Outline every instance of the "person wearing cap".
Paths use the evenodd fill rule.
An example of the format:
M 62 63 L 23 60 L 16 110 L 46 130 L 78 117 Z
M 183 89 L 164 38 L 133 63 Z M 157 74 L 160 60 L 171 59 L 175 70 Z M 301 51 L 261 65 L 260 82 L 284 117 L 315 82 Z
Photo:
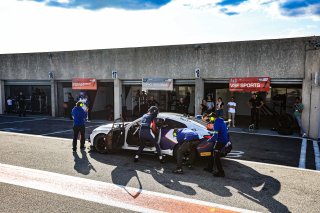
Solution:
M 261 106 L 262 108 L 264 104 L 260 97 L 259 98 L 257 94 L 252 94 L 252 96 L 250 100 L 248 102 L 249 107 L 250 105 L 251 111 L 251 124 L 254 124 L 254 128 L 257 129 L 259 129 L 260 113 Z
M 155 106 L 151 106 L 153 107 L 150 107 L 147 113 L 143 115 L 141 122 L 141 128 L 140 126 L 139 136 L 141 144 L 139 148 L 137 153 L 134 158 L 134 162 L 138 162 L 140 154 L 141 154 L 146 145 L 146 141 L 150 141 L 153 142 L 156 148 L 158 156 L 159 156 L 160 163 L 164 163 L 164 160 L 161 151 L 160 146 L 158 143 L 158 137 L 159 137 L 156 126 L 155 122 L 155 118 L 156 118 L 159 112 L 158 108 Z
M 187 164 L 188 169 L 189 168 L 193 167 L 191 165 L 193 162 L 196 156 L 195 155 L 195 150 L 197 146 L 200 142 L 198 133 L 192 130 L 187 128 L 183 128 L 179 129 L 175 128 L 173 132 L 173 137 L 176 137 L 179 147 L 177 151 L 177 165 L 176 169 L 171 172 L 178 174 L 183 174 L 182 164 L 183 160 L 183 158 L 188 152 L 189 154 L 189 160 Z
M 73 134 L 74 132 L 73 139 L 73 152 L 76 152 L 77 146 L 77 141 L 79 133 L 80 133 L 81 136 L 80 141 L 80 149 L 85 149 L 85 123 L 87 116 L 87 112 L 81 107 L 83 107 L 83 103 L 81 102 L 77 102 L 75 107 L 72 109 L 73 125 Z
M 213 147 L 213 157 L 210 158 L 208 164 L 206 168 L 204 168 L 205 171 L 212 172 L 214 164 L 216 165 L 218 171 L 214 172 L 213 176 L 218 177 L 224 177 L 225 175 L 224 170 L 223 170 L 220 158 L 221 158 L 221 150 L 226 146 L 229 141 L 228 130 L 226 125 L 223 119 L 218 117 L 214 113 L 210 115 L 215 119 L 211 119 L 211 122 L 213 122 L 213 136 L 207 141 L 212 143 Z

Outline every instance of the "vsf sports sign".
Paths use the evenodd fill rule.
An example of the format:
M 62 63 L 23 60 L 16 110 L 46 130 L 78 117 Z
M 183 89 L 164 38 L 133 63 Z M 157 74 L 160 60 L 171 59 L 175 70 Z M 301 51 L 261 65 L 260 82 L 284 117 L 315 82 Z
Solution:
M 270 91 L 270 77 L 248 77 L 244 78 L 230 78 L 229 81 L 229 91 L 234 92 L 266 92 Z

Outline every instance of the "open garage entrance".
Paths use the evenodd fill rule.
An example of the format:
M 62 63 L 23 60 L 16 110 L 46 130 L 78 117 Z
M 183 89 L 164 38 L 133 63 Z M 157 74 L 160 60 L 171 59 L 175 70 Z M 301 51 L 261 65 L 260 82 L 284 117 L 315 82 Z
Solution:
M 71 94 L 74 100 L 74 103 L 78 101 L 81 95 L 87 96 L 88 103 L 89 113 L 90 114 L 88 118 L 90 120 L 113 120 L 114 95 L 113 82 L 109 82 L 97 81 L 97 90 L 92 90 L 80 89 L 78 90 L 72 89 L 72 82 L 70 81 L 68 82 L 58 82 L 58 109 L 59 116 L 68 117 L 71 109 L 68 106 L 69 98 L 69 94 Z
M 283 80 L 271 79 L 270 90 L 267 92 L 254 92 L 262 100 L 264 104 L 260 112 L 260 129 L 276 130 L 279 124 L 279 119 L 280 115 L 284 115 L 291 116 L 294 121 L 292 127 L 293 131 L 298 132 L 298 127 L 293 118 L 295 97 L 302 97 L 302 80 L 298 79 L 289 79 Z M 228 120 L 228 109 L 227 104 L 233 96 L 237 105 L 236 108 L 236 119 L 235 117 L 236 128 L 248 128 L 251 123 L 251 109 L 249 103 L 248 103 L 251 98 L 253 92 L 230 92 L 229 87 L 228 78 L 223 80 L 217 80 L 205 81 L 204 96 L 211 95 L 215 102 L 220 96 L 224 103 L 224 110 L 223 117 Z
M 173 86 L 171 91 L 165 90 L 149 90 L 143 91 L 142 86 L 141 79 L 136 81 L 123 81 L 123 98 L 122 102 L 123 106 L 123 114 L 129 119 L 134 119 L 141 116 L 147 112 L 148 107 L 150 107 L 150 100 L 153 99 L 156 103 L 159 108 L 160 112 L 178 112 L 177 104 L 182 98 L 186 105 L 186 112 L 191 115 L 194 115 L 195 111 L 195 85 L 193 80 L 173 80 Z

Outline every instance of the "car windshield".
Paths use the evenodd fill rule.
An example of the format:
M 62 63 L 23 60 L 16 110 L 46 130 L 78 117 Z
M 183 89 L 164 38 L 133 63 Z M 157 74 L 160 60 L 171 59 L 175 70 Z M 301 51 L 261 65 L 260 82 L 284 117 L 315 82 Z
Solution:
M 197 119 L 194 117 L 189 117 L 189 119 L 188 117 L 189 121 L 202 128 L 206 128 L 207 123 L 201 120 L 202 119 Z

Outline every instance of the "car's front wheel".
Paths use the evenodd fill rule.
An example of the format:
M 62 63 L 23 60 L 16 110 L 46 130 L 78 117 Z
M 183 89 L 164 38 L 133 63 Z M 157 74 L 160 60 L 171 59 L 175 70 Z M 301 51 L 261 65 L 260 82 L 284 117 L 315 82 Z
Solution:
M 94 144 L 95 148 L 98 152 L 103 154 L 107 153 L 108 149 L 107 144 L 107 136 L 104 134 L 100 134 L 96 136 L 94 140 Z

